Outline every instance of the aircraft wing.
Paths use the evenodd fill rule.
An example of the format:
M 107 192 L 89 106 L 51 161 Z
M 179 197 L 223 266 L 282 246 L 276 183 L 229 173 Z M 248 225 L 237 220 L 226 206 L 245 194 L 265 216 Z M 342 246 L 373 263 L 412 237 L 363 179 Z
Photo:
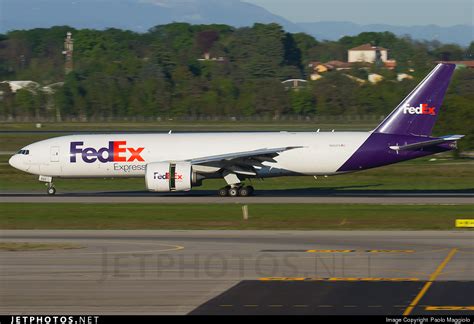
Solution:
M 273 158 L 279 155 L 279 153 L 293 149 L 300 148 L 302 146 L 289 146 L 291 147 L 270 148 L 266 148 L 249 151 L 245 151 L 204 157 L 188 160 L 191 164 L 196 165 L 207 164 L 217 162 L 226 162 L 226 164 L 232 164 L 232 162 L 237 162 L 242 163 L 246 159 L 254 161 L 274 161 Z
M 410 150 L 415 149 L 432 146 L 443 143 L 447 142 L 454 141 L 461 139 L 465 135 L 451 135 L 447 136 L 444 136 L 437 139 L 410 144 L 399 146 L 398 145 L 394 146 L 390 146 L 390 149 L 397 151 Z

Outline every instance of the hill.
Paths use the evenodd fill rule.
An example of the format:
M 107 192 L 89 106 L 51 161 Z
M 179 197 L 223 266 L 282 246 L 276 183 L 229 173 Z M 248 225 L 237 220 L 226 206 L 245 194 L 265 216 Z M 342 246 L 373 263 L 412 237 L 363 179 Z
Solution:
M 204 24 L 219 23 L 231 25 L 237 27 L 253 25 L 255 22 L 264 23 L 276 22 L 289 31 L 302 31 L 299 26 L 258 6 L 238 0 L 87 0 L 66 1 L 62 0 L 2 0 L 0 5 L 4 14 L 0 28 L 0 32 L 19 29 L 29 29 L 41 27 L 45 28 L 57 25 L 66 25 L 78 28 L 100 29 L 111 28 L 126 29 L 139 32 L 144 32 L 155 25 L 166 24 L 173 22 L 186 22 L 194 24 Z
M 393 33 L 398 36 L 403 36 L 408 35 L 414 39 L 423 40 L 437 40 L 443 43 L 454 43 L 466 46 L 473 40 L 474 27 L 467 25 L 458 25 L 447 27 L 443 27 L 436 25 L 400 26 L 396 26 L 384 24 L 375 24 L 361 25 L 349 22 L 318 22 L 298 23 L 299 26 L 307 32 L 318 39 L 337 40 L 344 36 L 354 36 L 363 32 L 381 32 L 388 31 Z
M 473 26 L 463 25 L 448 27 L 443 27 L 435 25 L 413 26 L 396 26 L 383 24 L 371 25 L 360 25 L 350 22 L 318 22 L 294 23 L 280 16 L 274 14 L 259 6 L 239 0 L 77 0 L 73 1 L 57 0 L 0 0 L 0 10 L 3 14 L 0 23 L 0 33 L 4 33 L 10 30 L 42 28 L 65 25 L 77 28 L 100 29 L 113 28 L 125 29 L 138 32 L 146 32 L 150 27 L 176 22 L 185 22 L 193 24 L 224 24 L 236 27 L 251 26 L 255 23 L 277 23 L 290 32 L 306 32 L 321 40 L 336 40 L 344 36 L 353 36 L 363 32 L 378 32 L 389 31 L 399 36 L 408 35 L 415 39 L 426 40 L 437 40 L 444 43 L 455 43 L 465 46 L 473 40 Z

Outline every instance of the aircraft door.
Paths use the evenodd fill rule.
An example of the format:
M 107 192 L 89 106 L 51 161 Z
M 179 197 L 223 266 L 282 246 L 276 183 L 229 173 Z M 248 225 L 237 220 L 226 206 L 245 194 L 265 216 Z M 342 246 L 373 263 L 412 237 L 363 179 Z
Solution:
M 50 152 L 50 161 L 53 162 L 59 162 L 59 150 L 60 152 L 59 146 L 52 146 Z

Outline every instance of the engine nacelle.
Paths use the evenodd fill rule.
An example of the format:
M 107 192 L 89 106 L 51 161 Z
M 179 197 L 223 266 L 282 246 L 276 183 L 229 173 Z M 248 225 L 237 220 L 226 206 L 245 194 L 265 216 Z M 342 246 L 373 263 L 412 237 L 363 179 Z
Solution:
M 149 191 L 159 192 L 182 191 L 189 191 L 193 184 L 193 173 L 191 164 L 188 162 L 179 162 L 173 163 L 163 162 L 147 163 L 145 177 L 146 186 Z

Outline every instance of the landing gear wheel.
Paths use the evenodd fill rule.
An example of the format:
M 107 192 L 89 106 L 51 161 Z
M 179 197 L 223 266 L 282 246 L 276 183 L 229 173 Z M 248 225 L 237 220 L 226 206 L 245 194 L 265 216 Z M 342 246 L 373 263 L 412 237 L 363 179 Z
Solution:
M 55 187 L 51 187 L 53 186 L 47 188 L 47 194 L 50 195 L 55 195 L 56 191 Z
M 249 196 L 253 195 L 254 191 L 254 187 L 252 186 L 247 186 L 247 189 L 249 193 L 248 194 Z
M 241 187 L 239 190 L 239 196 L 246 197 L 250 195 L 250 193 L 248 187 Z
M 220 188 L 218 191 L 218 196 L 222 197 L 226 197 L 228 194 L 228 188 L 224 187 L 225 188 Z
M 239 194 L 239 189 L 237 188 L 230 188 L 228 191 L 229 196 L 233 197 L 237 197 Z

